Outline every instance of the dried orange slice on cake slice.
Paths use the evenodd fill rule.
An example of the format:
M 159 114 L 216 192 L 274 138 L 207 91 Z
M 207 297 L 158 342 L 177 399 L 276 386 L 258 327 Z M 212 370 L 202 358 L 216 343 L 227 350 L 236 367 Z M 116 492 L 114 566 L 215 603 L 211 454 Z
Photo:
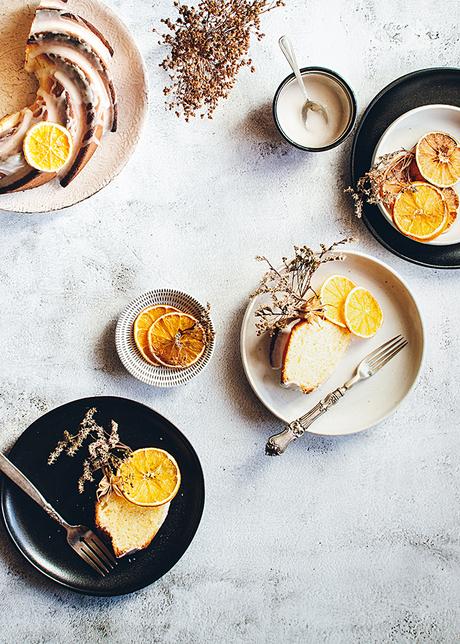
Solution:
M 460 147 L 456 139 L 452 136 L 443 132 L 430 132 L 421 138 L 417 144 L 416 149 L 416 161 L 418 169 L 425 180 L 439 187 L 448 187 L 454 185 L 460 177 Z
M 118 469 L 115 483 L 116 489 L 129 501 L 137 505 L 152 507 L 159 506 L 169 502 L 175 497 L 180 486 L 181 476 L 177 462 L 169 453 L 161 449 L 151 447 L 134 451 L 128 459 L 122 463 Z
M 45 121 L 36 124 L 29 129 L 24 139 L 23 146 L 24 155 L 27 162 L 30 166 L 43 172 L 49 173 L 58 172 L 67 162 L 72 154 L 73 146 L 73 141 L 70 132 L 60 124 Z
M 356 287 L 351 290 L 346 299 L 344 307 L 344 315 L 348 329 L 355 335 L 364 338 L 369 338 L 375 335 L 383 323 L 383 312 L 378 302 L 371 292 L 362 287 Z
M 151 364 L 157 366 L 159 364 L 150 351 L 148 339 L 148 332 L 153 323 L 164 314 L 178 311 L 175 307 L 164 305 L 153 305 L 143 309 L 139 314 L 136 319 L 133 326 L 133 334 L 135 343 L 139 351 L 144 359 Z
M 185 368 L 194 364 L 202 355 L 206 346 L 206 334 L 202 325 L 191 315 L 177 311 L 165 314 L 156 320 L 149 329 L 148 336 L 149 349 L 154 359 L 164 366 L 170 367 Z
M 407 236 L 419 241 L 428 241 L 436 237 L 443 232 L 448 217 L 448 207 L 440 189 L 427 183 L 421 182 L 414 182 L 397 196 L 393 208 L 393 219 L 398 229 Z
M 323 313 L 326 319 L 341 327 L 346 327 L 346 323 L 344 315 L 344 304 L 349 293 L 356 285 L 347 277 L 340 275 L 331 275 L 323 284 L 320 291 L 320 301 L 324 308 Z

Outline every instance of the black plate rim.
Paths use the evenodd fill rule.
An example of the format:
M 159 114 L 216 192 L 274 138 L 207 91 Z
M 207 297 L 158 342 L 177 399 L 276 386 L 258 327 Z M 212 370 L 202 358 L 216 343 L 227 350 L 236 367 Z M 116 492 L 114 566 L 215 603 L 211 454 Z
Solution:
M 352 180 L 352 184 L 356 185 L 355 164 L 357 143 L 363 126 L 369 113 L 383 96 L 397 85 L 402 84 L 409 79 L 421 75 L 429 73 L 444 72 L 452 72 L 460 75 L 460 67 L 454 67 L 446 66 L 444 67 L 431 67 L 413 71 L 403 75 L 392 81 L 388 84 L 371 100 L 360 119 L 354 135 L 353 140 L 350 158 L 350 173 Z M 408 255 L 395 249 L 373 228 L 368 220 L 367 216 L 363 213 L 362 220 L 375 239 L 383 246 L 392 253 L 400 258 L 413 264 L 429 268 L 448 270 L 460 269 L 460 244 L 455 244 L 449 245 L 449 247 L 458 246 L 459 250 L 459 258 L 458 263 L 452 264 L 441 264 L 431 263 Z
M 188 439 L 173 423 L 149 406 L 138 401 L 121 396 L 110 396 L 98 395 L 72 400 L 49 410 L 30 423 L 18 437 L 8 453 L 12 451 L 17 442 L 26 431 L 45 416 L 52 412 L 63 408 L 70 404 L 83 403 L 100 399 L 113 399 L 127 401 L 145 408 L 173 426 L 189 449 L 196 462 L 201 478 L 201 502 L 199 510 L 199 518 L 195 527 L 178 560 L 168 569 L 150 581 L 130 585 L 126 591 L 107 591 L 87 590 L 72 585 L 56 578 L 41 566 L 32 560 L 22 546 L 14 537 L 7 520 L 5 508 L 5 486 L 8 482 L 6 477 L 2 477 L 0 492 L 0 501 L 3 524 L 11 541 L 20 553 L 33 568 L 58 585 L 81 595 L 105 597 L 114 597 L 127 595 L 138 591 L 154 583 L 160 579 L 180 561 L 190 546 L 201 523 L 205 504 L 205 482 L 203 469 L 199 458 L 194 448 Z

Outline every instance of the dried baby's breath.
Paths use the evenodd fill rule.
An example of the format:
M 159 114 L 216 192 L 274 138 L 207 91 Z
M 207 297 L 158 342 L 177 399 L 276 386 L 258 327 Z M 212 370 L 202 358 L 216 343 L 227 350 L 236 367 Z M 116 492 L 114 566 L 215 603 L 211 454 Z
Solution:
M 226 98 L 236 82 L 236 77 L 240 69 L 246 66 L 255 71 L 252 60 L 248 56 L 249 47 L 252 33 L 260 41 L 264 35 L 260 29 L 260 19 L 263 14 L 284 5 L 284 0 L 202 0 L 195 8 L 177 1 L 173 3 L 179 14 L 175 21 L 168 19 L 160 20 L 170 31 L 160 35 L 159 44 L 169 46 L 170 52 L 159 65 L 169 73 L 170 83 L 164 90 L 167 107 L 187 121 L 196 115 L 212 117 L 220 99 Z
M 100 489 L 105 479 L 109 485 L 119 466 L 132 452 L 128 446 L 120 442 L 118 431 L 118 424 L 112 420 L 110 431 L 107 431 L 94 420 L 94 416 L 97 411 L 96 408 L 90 408 L 81 422 L 77 433 L 73 435 L 68 430 L 64 431 L 62 439 L 51 453 L 48 459 L 48 465 L 54 464 L 62 453 L 73 457 L 87 440 L 87 448 L 88 454 L 83 463 L 83 471 L 78 481 L 78 490 L 82 494 L 86 483 L 94 481 L 94 473 L 101 470 L 104 477 L 99 485 Z M 100 491 L 98 488 L 98 497 Z
M 354 204 L 355 215 L 361 217 L 365 202 L 373 205 L 382 204 L 391 207 L 394 202 L 397 192 L 409 186 L 411 182 L 410 167 L 415 156 L 414 152 L 402 149 L 379 157 L 371 169 L 358 179 L 355 188 L 351 187 L 346 188 L 345 192 L 351 194 Z
M 319 251 L 315 251 L 307 246 L 294 246 L 294 258 L 282 257 L 282 266 L 278 271 L 264 255 L 256 257 L 257 261 L 265 262 L 269 267 L 255 292 L 251 294 L 251 298 L 268 293 L 271 297 L 271 303 L 260 307 L 255 311 L 257 335 L 267 332 L 271 335 L 297 319 L 311 320 L 315 316 L 323 314 L 323 307 L 317 294 L 310 283 L 316 270 L 323 264 L 332 261 L 343 260 L 344 256 L 337 251 L 338 247 L 352 241 L 350 237 L 328 246 L 321 244 Z

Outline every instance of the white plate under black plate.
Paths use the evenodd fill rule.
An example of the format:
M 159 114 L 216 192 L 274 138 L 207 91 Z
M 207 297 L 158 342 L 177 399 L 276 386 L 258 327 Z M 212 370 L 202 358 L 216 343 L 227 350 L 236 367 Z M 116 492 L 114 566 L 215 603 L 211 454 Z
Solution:
M 382 307 L 384 318 L 383 325 L 372 339 L 352 338 L 349 348 L 330 378 L 315 391 L 306 395 L 296 388 L 288 389 L 280 386 L 280 371 L 271 369 L 269 362 L 269 337 L 256 335 L 255 309 L 264 302 L 264 296 L 254 299 L 248 306 L 241 328 L 241 356 L 246 375 L 253 390 L 264 405 L 284 422 L 289 423 L 304 414 L 315 405 L 328 393 L 341 385 L 352 376 L 358 363 L 369 353 L 386 341 L 401 333 L 408 341 L 408 345 L 384 368 L 372 378 L 356 386 L 341 401 L 309 427 L 309 433 L 333 436 L 350 434 L 366 430 L 381 421 L 395 410 L 415 385 L 423 362 L 424 346 L 424 335 L 422 319 L 416 302 L 408 286 L 396 272 L 385 264 L 367 255 L 353 251 L 345 251 L 345 261 L 330 262 L 323 264 L 314 275 L 313 286 L 317 292 L 326 278 L 334 274 L 344 274 L 358 285 L 369 289 L 375 296 Z
M 65 429 L 74 431 L 88 409 L 94 406 L 98 411 L 95 419 L 102 424 L 109 425 L 111 418 L 119 422 L 120 439 L 134 449 L 151 446 L 163 448 L 173 455 L 181 470 L 181 484 L 178 494 L 172 502 L 165 522 L 149 547 L 130 556 L 120 559 L 117 568 L 109 575 L 102 578 L 86 565 L 67 544 L 64 530 L 52 521 L 34 502 L 12 483 L 5 479 L 2 486 L 1 501 L 4 522 L 13 541 L 27 560 L 41 572 L 60 584 L 82 593 L 105 596 L 125 594 L 140 589 L 160 578 L 178 562 L 192 541 L 201 519 L 204 503 L 204 477 L 198 457 L 189 441 L 172 423 L 145 405 L 128 399 L 113 397 L 93 397 L 71 402 L 49 412 L 34 422 L 19 438 L 9 454 L 10 459 L 32 480 L 47 499 L 69 522 L 94 527 L 95 487 L 90 485 L 82 496 L 77 492 L 77 481 L 81 472 L 83 452 L 72 458 L 62 455 L 53 467 L 46 464 L 48 456 Z
M 407 112 L 423 105 L 443 104 L 460 107 L 460 68 L 433 68 L 418 71 L 408 74 L 396 80 L 383 89 L 372 101 L 364 113 L 354 138 L 351 159 L 352 185 L 371 167 L 374 152 L 383 134 L 394 121 Z M 383 216 L 377 206 L 366 204 L 363 213 L 363 220 L 370 231 L 387 249 L 406 260 L 425 266 L 439 268 L 460 268 L 460 242 L 446 245 L 424 244 L 412 240 L 404 236 Z M 429 131 L 429 122 L 426 129 Z
M 372 166 L 381 157 L 392 152 L 403 149 L 409 150 L 413 148 L 419 139 L 430 131 L 446 132 L 453 136 L 456 140 L 460 142 L 460 107 L 448 105 L 425 105 L 409 111 L 398 118 L 385 132 L 381 138 L 375 150 L 372 161 Z M 447 231 L 432 240 L 424 242 L 418 242 L 433 245 L 450 245 L 460 243 L 460 219 L 459 216 Z M 384 217 L 396 228 L 390 211 L 382 204 L 377 204 Z M 460 181 L 452 187 L 458 192 Z

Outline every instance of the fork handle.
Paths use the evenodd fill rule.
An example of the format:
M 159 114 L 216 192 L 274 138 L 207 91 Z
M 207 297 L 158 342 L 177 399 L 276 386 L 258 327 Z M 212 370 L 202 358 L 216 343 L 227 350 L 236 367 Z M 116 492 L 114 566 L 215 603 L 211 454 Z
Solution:
M 272 456 L 281 455 L 287 448 L 291 442 L 293 442 L 307 430 L 316 419 L 326 412 L 329 408 L 337 403 L 344 395 L 349 388 L 345 385 L 331 392 L 321 400 L 308 412 L 303 416 L 293 421 L 287 425 L 283 431 L 270 437 L 267 442 L 266 447 L 266 454 Z
M 35 486 L 3 453 L 0 453 L 0 471 L 2 472 L 41 507 L 48 515 L 63 527 L 68 527 L 67 523 L 43 496 Z

